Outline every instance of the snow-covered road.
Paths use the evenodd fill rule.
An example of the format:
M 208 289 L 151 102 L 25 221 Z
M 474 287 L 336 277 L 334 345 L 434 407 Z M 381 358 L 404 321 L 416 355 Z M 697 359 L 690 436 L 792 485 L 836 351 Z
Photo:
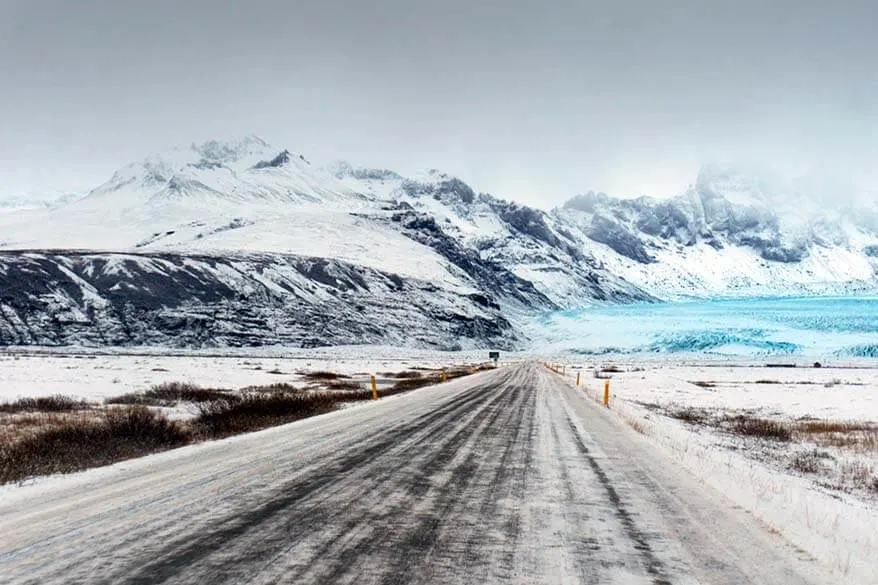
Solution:
M 186 448 L 71 476 L 0 491 L 0 583 L 211 583 L 419 583 L 774 584 L 830 583 L 819 567 L 671 462 L 562 378 L 529 362 L 261 432 Z

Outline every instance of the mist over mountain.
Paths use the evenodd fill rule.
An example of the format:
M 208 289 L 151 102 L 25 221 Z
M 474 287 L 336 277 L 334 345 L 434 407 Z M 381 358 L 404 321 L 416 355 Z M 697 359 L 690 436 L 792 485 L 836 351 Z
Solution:
M 343 161 L 322 169 L 305 156 L 252 136 L 228 141 L 210 141 L 152 156 L 124 167 L 84 197 L 56 207 L 43 207 L 0 214 L 0 344 L 46 344 L 220 346 L 373 343 L 437 347 L 522 347 L 528 344 L 527 323 L 545 311 L 591 305 L 725 296 L 851 293 L 877 290 L 878 228 L 874 212 L 822 205 L 805 192 L 795 192 L 766 179 L 715 165 L 704 166 L 687 192 L 665 200 L 646 197 L 623 199 L 589 191 L 548 212 L 479 192 L 462 179 L 435 169 L 409 176 L 387 169 L 362 168 Z

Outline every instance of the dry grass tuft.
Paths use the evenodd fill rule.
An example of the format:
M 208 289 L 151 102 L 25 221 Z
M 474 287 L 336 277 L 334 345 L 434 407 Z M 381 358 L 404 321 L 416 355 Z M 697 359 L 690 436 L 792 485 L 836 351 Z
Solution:
M 717 387 L 717 383 L 708 381 L 690 381 L 691 384 L 704 388 L 713 388 Z
M 35 476 L 71 472 L 115 462 L 182 445 L 191 440 L 191 435 L 180 424 L 170 421 L 161 414 L 141 406 L 107 410 L 99 418 L 73 417 L 60 421 L 54 426 L 40 430 L 21 440 L 6 444 L 0 444 L 0 483 L 19 481 Z
M 703 424 L 710 420 L 709 414 L 702 409 L 690 407 L 676 410 L 671 412 L 670 415 L 672 417 L 690 424 Z
M 413 370 L 405 370 L 407 371 L 393 372 L 385 372 L 381 374 L 383 377 L 392 378 L 417 378 L 423 376 L 422 372 Z
M 820 420 L 810 420 L 793 423 L 792 429 L 797 438 L 813 442 L 821 446 L 841 448 L 864 452 L 878 453 L 878 425 L 868 422 Z
M 334 381 L 328 382 L 325 386 L 328 390 L 337 391 L 353 391 L 362 390 L 363 386 L 359 383 L 353 381 L 345 380 Z
M 49 397 L 25 398 L 21 398 L 13 402 L 0 403 L 0 413 L 9 414 L 28 412 L 70 412 L 89 409 L 92 405 L 83 400 L 79 400 L 69 396 L 59 394 Z
M 787 424 L 779 421 L 754 417 L 744 414 L 725 418 L 722 425 L 728 430 L 736 434 L 752 437 L 781 441 L 790 441 L 792 438 L 792 432 Z
M 303 378 L 307 380 L 316 382 L 321 381 L 330 381 L 349 378 L 349 376 L 337 373 L 326 371 L 317 371 L 313 372 L 309 372 L 303 375 Z
M 401 380 L 395 383 L 391 388 L 382 390 L 382 393 L 398 393 L 413 390 L 438 383 L 438 380 L 434 378 L 420 377 L 422 378 L 413 378 Z
M 281 393 L 289 393 L 304 392 L 305 390 L 286 382 L 279 382 L 265 385 L 249 386 L 241 389 L 241 393 L 249 393 L 253 392 L 264 393 L 272 393 L 276 392 Z
M 210 438 L 218 438 L 262 429 L 332 411 L 338 406 L 339 396 L 333 393 L 260 393 L 255 392 L 246 394 L 238 400 L 217 400 L 198 404 L 199 414 L 193 422 L 193 427 L 198 435 Z
M 154 386 L 145 392 L 139 393 L 131 393 L 105 399 L 106 404 L 117 404 L 155 406 L 172 406 L 181 402 L 201 403 L 217 400 L 234 400 L 237 396 L 225 390 L 211 389 L 205 389 L 189 383 L 179 382 L 169 382 Z
M 648 433 L 646 424 L 639 420 L 630 419 L 626 419 L 626 423 L 636 432 L 647 437 Z
M 789 468 L 804 474 L 814 474 L 824 470 L 824 464 L 823 460 L 829 456 L 815 449 L 808 451 L 801 451 L 793 454 L 790 459 Z
M 861 460 L 843 462 L 839 471 L 839 478 L 843 486 L 852 486 L 861 489 L 878 493 L 878 477 L 872 464 Z

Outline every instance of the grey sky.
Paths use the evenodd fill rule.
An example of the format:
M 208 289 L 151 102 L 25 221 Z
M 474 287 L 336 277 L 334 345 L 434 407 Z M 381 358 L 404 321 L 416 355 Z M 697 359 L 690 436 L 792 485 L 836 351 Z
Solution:
M 875 1 L 751 0 L 631 0 L 530 2 L 522 0 L 253 0 L 237 2 L 205 0 L 0 0 L 0 194 L 93 186 L 109 177 L 114 169 L 153 152 L 192 142 L 252 133 L 318 161 L 346 158 L 355 164 L 386 166 L 406 173 L 434 166 L 460 175 L 481 190 L 547 207 L 590 188 L 618 194 L 676 192 L 691 183 L 701 161 L 747 159 L 790 173 L 816 171 L 875 186 L 878 151 L 878 13 Z

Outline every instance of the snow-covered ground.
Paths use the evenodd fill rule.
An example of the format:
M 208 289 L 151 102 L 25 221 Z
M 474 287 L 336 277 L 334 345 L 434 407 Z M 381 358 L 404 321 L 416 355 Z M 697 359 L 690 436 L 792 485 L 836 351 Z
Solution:
M 406 394 L 255 433 L 188 447 L 104 468 L 0 490 L 0 567 L 5 583 L 144 582 L 204 583 L 275 582 L 308 583 L 396 582 L 403 583 L 558 583 L 826 585 L 837 582 L 815 563 L 669 461 L 661 453 L 551 373 L 532 363 L 485 372 Z
M 580 372 L 582 389 L 598 399 L 604 382 L 593 374 L 611 376 L 611 412 L 697 477 L 712 486 L 758 520 L 831 569 L 843 584 L 878 583 L 878 485 L 854 484 L 840 472 L 854 468 L 878 480 L 878 454 L 873 443 L 828 444 L 794 434 L 791 441 L 781 442 L 737 436 L 717 422 L 740 414 L 794 425 L 812 421 L 831 421 L 869 426 L 878 423 L 878 370 L 859 360 L 827 364 L 823 367 L 767 368 L 764 363 L 690 357 L 630 356 L 551 359 L 566 365 L 565 377 L 572 384 Z M 371 345 L 301 350 L 278 348 L 175 353 L 153 348 L 111 350 L 31 348 L 0 354 L 0 401 L 10 401 L 20 397 L 65 394 L 96 401 L 124 393 L 142 391 L 165 381 L 190 382 L 200 386 L 232 389 L 279 382 L 299 382 L 306 371 L 329 371 L 359 377 L 416 368 L 435 368 L 486 361 L 487 352 L 448 352 L 405 350 Z M 790 463 L 797 454 L 821 451 L 820 471 L 807 473 L 794 469 Z M 706 417 L 695 425 L 675 415 L 686 410 Z M 524 356 L 503 354 L 503 362 L 522 360 Z
M 672 406 L 755 411 L 762 416 L 795 419 L 815 418 L 837 420 L 866 421 L 878 421 L 878 368 L 769 368 L 757 366 L 725 366 L 717 364 L 712 366 L 654 367 L 644 371 L 613 374 L 614 394 L 628 401 Z
M 283 382 L 297 383 L 305 372 L 326 371 L 353 376 L 397 372 L 417 367 L 430 369 L 487 361 L 487 352 L 447 352 L 397 349 L 374 346 L 353 346 L 313 349 L 260 349 L 236 352 L 232 350 L 215 353 L 196 352 L 168 354 L 160 349 L 120 350 L 96 353 L 87 349 L 23 349 L 0 354 L 0 402 L 26 397 L 37 397 L 61 394 L 93 401 L 131 392 L 140 392 L 162 382 L 185 382 L 208 388 L 232 389 Z
M 878 369 L 865 367 L 823 368 L 770 368 L 754 364 L 711 362 L 681 366 L 669 362 L 628 360 L 614 364 L 609 360 L 589 364 L 556 359 L 555 363 L 566 364 L 565 375 L 572 383 L 579 372 L 582 389 L 601 401 L 604 379 L 595 379 L 594 373 L 611 378 L 610 410 L 702 480 L 717 489 L 808 554 L 830 567 L 842 583 L 860 584 L 878 582 L 878 424 Z M 738 416 L 779 422 L 793 429 L 791 440 L 783 441 L 734 435 L 724 424 Z M 798 432 L 794 429 L 824 421 L 873 430 L 825 435 Z M 800 455 L 815 455 L 816 469 L 803 472 L 793 464 Z

